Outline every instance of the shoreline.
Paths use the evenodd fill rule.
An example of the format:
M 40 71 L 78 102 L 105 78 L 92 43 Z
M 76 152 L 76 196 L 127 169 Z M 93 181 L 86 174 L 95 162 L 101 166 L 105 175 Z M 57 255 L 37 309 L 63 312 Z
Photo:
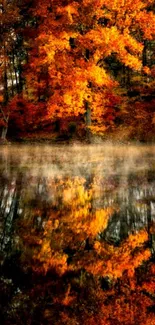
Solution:
M 57 140 L 53 139 L 42 138 L 38 139 L 28 138 L 23 138 L 15 139 L 9 138 L 5 140 L 0 140 L 0 146 L 17 145 L 51 145 L 55 146 L 60 145 L 78 145 L 82 146 L 87 145 L 124 145 L 128 146 L 135 145 L 141 146 L 146 145 L 155 145 L 155 141 L 151 141 L 133 140 L 135 139 L 127 140 L 123 139 L 125 140 L 119 139 L 121 140 L 111 139 L 103 139 L 96 137 L 98 138 L 92 138 L 91 140 L 83 139 L 72 139 L 68 140 L 60 139 Z

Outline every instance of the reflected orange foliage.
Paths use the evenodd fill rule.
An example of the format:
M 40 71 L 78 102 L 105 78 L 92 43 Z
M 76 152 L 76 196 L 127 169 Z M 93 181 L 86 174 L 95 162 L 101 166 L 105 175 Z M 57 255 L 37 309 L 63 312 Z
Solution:
M 50 181 L 54 190 L 55 186 L 55 206 L 59 205 L 59 211 L 52 208 L 49 217 L 43 224 L 43 229 L 38 238 L 33 230 L 30 235 L 24 234 L 23 237 L 27 244 L 35 246 L 33 252 L 33 269 L 39 272 L 45 272 L 53 268 L 60 274 L 64 273 L 68 270 L 72 270 L 84 268 L 88 272 L 96 276 L 108 277 L 111 279 L 116 279 L 122 277 L 123 273 L 126 271 L 131 279 L 134 275 L 135 271 L 139 266 L 150 258 L 151 254 L 149 249 L 145 248 L 144 244 L 148 239 L 148 235 L 146 231 L 142 230 L 134 234 L 130 234 L 128 238 L 118 247 L 116 247 L 98 239 L 99 234 L 103 232 L 106 228 L 110 217 L 115 209 L 112 206 L 105 209 L 95 207 L 95 200 L 100 194 L 100 189 L 99 184 L 95 178 L 89 188 L 85 188 L 85 180 L 82 178 L 78 178 L 64 180 L 60 178 L 56 183 Z M 66 251 L 67 246 L 71 250 L 75 250 L 74 256 L 69 266 L 68 264 L 68 255 Z M 91 249 L 85 252 L 85 246 L 88 239 Z M 28 222 L 27 227 L 30 227 Z
M 150 250 L 143 248 L 141 251 L 140 247 L 148 240 L 148 236 L 146 231 L 140 231 L 138 234 L 130 235 L 128 239 L 119 247 L 114 247 L 104 243 L 98 242 L 99 241 L 94 242 L 94 248 L 98 255 L 89 254 L 88 260 L 83 259 L 82 262 L 87 271 L 92 273 L 95 275 L 105 276 L 109 276 L 109 278 L 118 278 L 122 276 L 124 271 L 127 271 L 131 278 L 134 274 L 135 269 L 139 266 L 145 261 L 149 259 L 151 255 Z M 137 251 L 135 253 L 134 248 Z M 138 247 L 139 251 L 137 249 Z
M 42 211 L 38 208 L 31 211 L 31 218 L 27 212 L 27 217 L 21 220 L 20 231 L 20 240 L 17 245 L 22 251 L 21 260 L 24 270 L 31 269 L 35 277 L 46 278 L 47 282 L 45 287 L 37 286 L 31 293 L 32 297 L 37 294 L 42 296 L 47 294 L 48 299 L 48 303 L 43 316 L 47 323 L 56 322 L 54 310 L 58 308 L 61 312 L 57 320 L 57 324 L 73 324 L 82 323 L 86 324 L 109 325 L 135 325 L 135 318 L 138 325 L 149 324 L 154 324 L 155 317 L 151 310 L 154 299 L 154 279 L 155 269 L 154 264 L 150 261 L 151 253 L 146 244 L 148 240 L 148 235 L 145 229 L 139 231 L 131 234 L 117 246 L 108 244 L 100 235 L 106 228 L 110 217 L 114 210 L 113 205 L 105 209 L 96 205 L 101 194 L 100 180 L 94 177 L 88 186 L 86 180 L 80 177 L 67 178 L 59 177 L 57 179 L 51 178 L 48 179 L 48 189 L 49 193 L 52 197 L 48 209 L 48 214 L 45 219 L 42 219 L 40 226 L 35 226 L 35 217 L 42 217 Z

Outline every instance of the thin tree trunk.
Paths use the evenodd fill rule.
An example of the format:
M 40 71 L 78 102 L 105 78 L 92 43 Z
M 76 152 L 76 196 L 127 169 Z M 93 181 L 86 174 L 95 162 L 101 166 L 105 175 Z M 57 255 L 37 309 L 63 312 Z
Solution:
M 91 111 L 90 104 L 87 100 L 85 104 L 86 112 L 86 136 L 88 141 L 90 142 L 91 140 L 91 132 L 90 127 L 92 123 L 91 122 Z
M 3 126 L 1 135 L 1 139 L 2 141 L 6 141 L 6 137 L 8 128 L 8 125 L 4 126 Z
M 6 54 L 6 48 L 4 43 L 4 104 L 7 104 L 9 98 L 8 87 L 8 82 L 7 73 L 7 69 Z
M 144 45 L 142 59 L 143 67 L 147 65 L 147 42 L 148 41 L 144 40 Z
M 21 93 L 23 89 L 23 82 L 22 71 L 22 67 L 21 60 L 18 60 L 18 65 L 19 79 L 19 93 Z
M 18 81 L 17 70 L 15 62 L 15 55 L 13 50 L 12 55 L 13 68 L 15 75 L 16 89 L 17 93 L 19 93 Z
M 11 65 L 11 62 L 10 64 L 10 70 L 11 84 L 11 93 L 13 97 L 14 95 L 14 82 L 13 73 Z

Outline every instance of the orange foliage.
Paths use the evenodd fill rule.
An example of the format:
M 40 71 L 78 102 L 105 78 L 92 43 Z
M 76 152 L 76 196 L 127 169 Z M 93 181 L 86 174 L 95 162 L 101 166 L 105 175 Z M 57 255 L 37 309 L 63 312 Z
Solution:
M 84 269 L 95 276 L 108 277 L 112 279 L 121 278 L 125 271 L 131 279 L 134 275 L 135 271 L 141 264 L 149 259 L 151 254 L 149 249 L 145 248 L 144 244 L 148 239 L 148 235 L 146 231 L 142 230 L 137 233 L 131 234 L 118 248 L 98 239 L 98 236 L 106 229 L 110 217 L 114 211 L 114 207 L 100 208 L 95 207 L 95 201 L 100 195 L 100 189 L 95 178 L 88 189 L 85 188 L 85 179 L 78 177 L 77 178 L 64 180 L 60 178 L 56 183 L 52 179 L 48 185 L 52 184 L 52 195 L 54 195 L 54 205 L 47 220 L 44 222 L 43 229 L 40 234 L 40 237 L 35 237 L 35 231 L 23 237 L 27 243 L 35 245 L 35 247 L 32 258 L 34 271 L 46 273 L 49 269 L 54 269 L 60 274 L 64 274 L 67 270 Z M 76 252 L 69 266 L 67 262 L 68 256 L 66 251 L 66 247 Z M 81 255 L 88 239 L 91 249 L 85 252 Z M 59 205 L 59 211 L 54 209 Z
M 89 263 L 85 258 L 81 261 L 88 272 L 90 272 L 96 275 L 107 276 L 111 278 L 118 278 L 122 276 L 124 271 L 127 271 L 131 278 L 134 274 L 135 269 L 142 264 L 142 263 L 150 258 L 151 254 L 149 249 L 144 249 L 134 252 L 134 249 L 138 247 L 140 248 L 148 239 L 148 235 L 147 235 L 146 231 L 141 231 L 138 233 L 130 236 L 121 246 L 117 248 L 104 243 L 98 242 L 98 241 L 94 243 L 94 248 L 97 253 L 98 257 L 94 254 L 89 256 Z
M 44 278 L 47 282 L 45 287 L 39 284 L 33 291 L 40 290 L 42 297 L 47 295 L 47 307 L 44 311 L 44 317 L 49 324 L 55 321 L 53 310 L 57 309 L 63 312 L 58 316 L 57 324 L 76 324 L 78 323 L 104 325 L 111 325 L 115 324 L 122 325 L 135 325 L 135 318 L 138 325 L 147 324 L 154 324 L 154 315 L 147 311 L 152 308 L 152 299 L 154 299 L 154 280 L 155 268 L 153 263 L 149 261 L 151 254 L 145 243 L 148 241 L 148 235 L 145 229 L 129 235 L 126 239 L 117 246 L 108 244 L 100 235 L 106 228 L 111 214 L 114 210 L 114 206 L 106 209 L 100 208 L 95 204 L 101 196 L 100 179 L 94 177 L 92 182 L 88 186 L 84 178 L 79 177 L 71 178 L 58 177 L 57 179 L 53 178 L 49 178 L 47 182 L 48 184 L 49 203 L 47 216 L 44 219 L 43 212 L 38 208 L 32 207 L 30 218 L 28 210 L 25 218 L 18 222 L 18 229 L 20 229 L 20 238 L 17 244 L 22 253 L 21 257 L 22 267 L 31 269 L 34 273 L 34 279 L 47 274 Z M 35 226 L 35 217 L 42 219 L 40 226 Z M 145 278 L 141 270 L 145 269 Z M 104 287 L 104 281 L 109 285 Z
M 70 1 L 66 4 L 62 1 L 52 3 L 52 11 L 49 13 L 49 5 L 46 1 L 40 0 L 33 14 L 42 18 L 38 31 L 38 36 L 36 39 L 35 48 L 37 48 L 38 55 L 34 57 L 33 54 L 30 66 L 37 73 L 27 75 L 28 81 L 33 82 L 36 88 L 50 89 L 48 96 L 48 119 L 64 118 L 68 116 L 77 116 L 86 112 L 86 102 L 89 102 L 91 109 L 93 123 L 91 127 L 91 131 L 104 133 L 107 127 L 105 113 L 107 109 L 108 105 L 105 89 L 113 96 L 118 87 L 118 84 L 106 69 L 104 60 L 112 54 L 115 53 L 117 59 L 123 64 L 131 69 L 141 71 L 142 65 L 141 59 L 143 48 L 143 43 L 137 35 L 140 29 L 148 39 L 152 38 L 154 33 L 154 23 L 155 19 L 152 11 L 147 12 L 147 3 L 141 0 L 131 1 L 125 1 L 119 0 L 115 1 L 95 0 L 91 1 L 83 0 L 79 5 L 79 1 Z M 41 74 L 42 66 L 48 71 L 48 86 Z M 113 106 L 117 105 L 117 98 Z M 113 116 L 108 120 L 113 121 Z M 148 72 L 147 67 L 144 70 Z

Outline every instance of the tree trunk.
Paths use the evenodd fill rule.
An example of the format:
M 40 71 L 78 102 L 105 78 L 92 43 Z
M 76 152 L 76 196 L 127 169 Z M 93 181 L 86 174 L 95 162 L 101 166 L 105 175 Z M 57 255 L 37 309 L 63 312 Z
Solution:
M 8 128 L 8 125 L 4 126 L 3 126 L 1 135 L 1 139 L 2 141 L 6 141 L 6 137 Z
M 147 65 L 147 42 L 148 41 L 144 40 L 144 45 L 142 59 L 143 67 Z
M 7 64 L 6 59 L 5 55 L 6 57 L 6 53 L 5 44 L 4 47 L 4 78 L 3 76 L 4 80 L 4 84 L 3 82 L 4 88 L 4 104 L 7 104 L 9 97 L 8 88 L 8 84 L 7 69 Z
M 10 71 L 11 85 L 11 93 L 13 97 L 14 95 L 14 82 L 13 73 L 11 68 L 11 64 L 10 66 Z
M 23 90 L 24 81 L 22 73 L 23 72 L 22 65 L 21 49 L 23 49 L 23 36 L 20 34 L 18 38 L 18 43 L 19 49 L 17 61 L 18 61 L 17 66 L 18 72 L 19 76 L 18 74 L 19 86 L 19 92 L 20 94 Z
M 15 61 L 15 58 L 14 49 L 12 53 L 12 58 L 13 68 L 15 75 L 15 80 L 16 92 L 19 93 L 18 79 L 18 75 Z
M 85 104 L 86 110 L 86 136 L 88 141 L 91 142 L 91 132 L 90 128 L 91 124 L 91 111 L 90 104 L 87 100 Z
M 23 89 L 23 84 L 22 69 L 22 64 L 20 58 L 18 61 L 18 66 L 19 80 L 19 93 L 21 93 Z

